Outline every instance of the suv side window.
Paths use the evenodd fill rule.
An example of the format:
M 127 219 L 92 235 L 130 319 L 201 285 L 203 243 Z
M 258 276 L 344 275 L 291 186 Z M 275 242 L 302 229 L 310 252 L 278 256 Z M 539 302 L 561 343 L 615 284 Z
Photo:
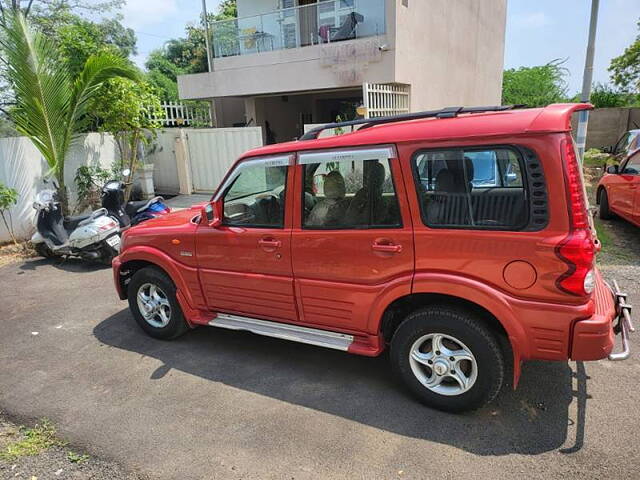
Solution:
M 304 181 L 302 227 L 312 229 L 363 229 L 401 227 L 402 221 L 390 166 L 389 159 L 385 158 L 364 159 L 356 158 L 337 161 L 329 161 L 317 163 L 307 163 L 303 165 Z
M 263 228 L 283 228 L 287 172 L 288 166 L 270 166 L 265 162 L 256 162 L 241 169 L 236 177 L 228 187 L 223 197 L 224 212 L 223 225 Z
M 527 226 L 529 213 L 528 198 L 522 158 L 518 151 L 509 147 L 483 147 L 479 148 L 428 150 L 418 151 L 413 158 L 413 166 L 423 221 L 427 226 L 435 228 L 458 228 L 508 230 L 519 230 Z
M 640 153 L 632 156 L 626 163 L 622 173 L 628 175 L 636 175 L 640 174 Z

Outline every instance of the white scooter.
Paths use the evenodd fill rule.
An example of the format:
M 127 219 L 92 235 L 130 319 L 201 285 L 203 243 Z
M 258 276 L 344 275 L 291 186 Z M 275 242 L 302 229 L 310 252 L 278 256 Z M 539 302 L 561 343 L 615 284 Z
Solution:
M 36 200 L 33 205 L 37 212 L 36 221 L 37 232 L 32 236 L 31 241 L 38 253 L 47 258 L 56 256 L 69 257 L 77 257 L 110 265 L 113 258 L 118 255 L 120 247 L 119 226 L 115 220 L 109 217 L 106 209 L 102 208 L 86 215 L 70 217 L 63 217 L 59 203 L 56 198 L 57 194 L 52 190 L 42 190 L 37 195 Z

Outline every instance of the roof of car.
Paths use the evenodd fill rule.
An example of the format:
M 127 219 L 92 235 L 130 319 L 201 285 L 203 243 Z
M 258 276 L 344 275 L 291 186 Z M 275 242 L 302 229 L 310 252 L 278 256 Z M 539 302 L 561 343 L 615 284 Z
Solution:
M 553 104 L 543 108 L 519 109 L 494 112 L 463 114 L 450 118 L 429 118 L 377 125 L 341 135 L 311 140 L 286 142 L 253 149 L 245 153 L 242 158 L 271 155 L 308 150 L 340 148 L 398 143 L 429 140 L 438 141 L 453 139 L 502 136 L 535 133 L 565 132 L 571 130 L 571 116 L 575 111 L 593 109 L 592 105 L 585 103 L 581 104 Z

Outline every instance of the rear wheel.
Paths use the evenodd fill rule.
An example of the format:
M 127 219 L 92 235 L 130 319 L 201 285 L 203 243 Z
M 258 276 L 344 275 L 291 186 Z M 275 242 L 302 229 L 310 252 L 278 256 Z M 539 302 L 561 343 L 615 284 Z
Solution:
M 413 312 L 399 327 L 391 340 L 391 354 L 392 366 L 397 374 L 419 400 L 431 407 L 450 412 L 458 412 L 480 408 L 495 398 L 502 386 L 505 374 L 505 362 L 497 339 L 481 320 L 466 312 L 447 306 L 434 306 Z
M 608 194 L 604 188 L 599 191 L 599 217 L 604 220 L 612 219 L 612 214 L 609 208 L 608 199 Z
M 152 267 L 148 267 L 135 272 L 128 286 L 128 300 L 130 308 L 137 323 L 150 336 L 161 339 L 173 339 L 183 334 L 189 329 L 176 297 L 176 288 L 172 281 L 164 272 Z

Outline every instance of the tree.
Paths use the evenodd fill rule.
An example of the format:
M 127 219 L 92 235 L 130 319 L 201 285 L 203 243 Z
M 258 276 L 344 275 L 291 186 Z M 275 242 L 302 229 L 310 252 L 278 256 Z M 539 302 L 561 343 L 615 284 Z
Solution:
M 10 209 L 17 204 L 18 192 L 14 189 L 6 186 L 0 182 L 0 216 L 11 238 L 17 246 L 18 242 L 15 236 L 13 228 L 13 224 Z
M 120 153 L 120 169 L 127 168 L 131 171 L 129 178 L 132 178 L 139 163 L 140 149 L 155 137 L 156 129 L 161 126 L 159 119 L 163 113 L 160 102 L 152 86 L 148 83 L 140 81 L 134 81 L 124 78 L 113 78 L 104 84 L 99 95 L 95 97 L 91 103 L 91 109 L 92 113 L 98 120 L 100 130 L 111 133 L 117 141 Z M 130 184 L 124 194 L 128 201 L 130 193 Z
M 530 107 L 539 107 L 554 103 L 566 101 L 566 94 L 567 88 L 565 80 L 568 71 L 563 65 L 564 61 L 555 60 L 544 65 L 531 67 L 523 67 L 505 70 L 503 78 L 502 101 L 503 105 L 526 105 Z
M 124 0 L 0 0 L 0 26 L 4 23 L 7 17 L 19 11 L 28 18 L 32 27 L 53 41 L 61 42 L 57 32 L 81 19 L 84 14 L 93 17 L 119 9 L 124 5 Z M 12 128 L 8 113 L 15 103 L 15 97 L 7 75 L 5 63 L 0 61 L 0 112 L 4 117 L 0 122 L 2 126 L 2 132 L 8 131 Z M 127 53 L 124 49 L 127 36 L 133 36 L 133 45 L 135 49 L 135 37 L 132 31 L 128 30 L 123 34 L 118 34 L 116 30 L 125 30 L 120 23 L 120 16 L 114 18 L 103 20 L 99 23 L 101 30 L 107 31 L 106 35 L 111 37 L 123 55 L 127 56 L 135 51 Z M 77 60 L 78 72 L 90 54 L 85 54 L 81 61 Z M 0 50 L 0 58 L 5 58 L 5 54 Z M 96 49 L 89 53 L 97 53 Z
M 638 95 L 636 95 L 616 89 L 608 85 L 598 83 L 593 86 L 590 97 L 590 102 L 597 108 L 605 108 L 630 106 L 638 103 Z
M 126 59 L 111 53 L 102 52 L 89 57 L 78 75 L 72 77 L 67 66 L 59 60 L 60 55 L 55 45 L 40 32 L 33 32 L 23 14 L 19 12 L 5 16 L 0 44 L 6 56 L 7 75 L 16 97 L 16 106 L 10 113 L 18 131 L 32 140 L 49 165 L 50 171 L 58 179 L 60 200 L 64 211 L 68 211 L 64 176 L 65 160 L 69 150 L 88 121 L 88 107 L 104 82 L 114 77 L 139 78 L 139 72 L 131 67 Z
M 611 72 L 611 78 L 614 84 L 623 90 L 629 92 L 640 92 L 640 33 L 631 45 L 619 56 L 612 59 L 608 70 Z M 637 24 L 640 30 L 640 19 Z
M 186 37 L 169 40 L 162 49 L 153 51 L 150 55 L 145 65 L 149 75 L 149 80 L 167 100 L 174 100 L 178 99 L 177 90 L 177 75 L 204 72 L 208 71 L 205 31 L 202 25 L 189 24 L 186 28 Z M 208 15 L 209 22 L 225 20 L 237 17 L 237 9 L 236 0 L 222 0 L 216 12 Z
M 60 53 L 69 66 L 71 73 L 76 74 L 80 72 L 89 57 L 100 52 L 110 52 L 126 58 L 136 53 L 136 37 L 134 31 L 124 27 L 120 22 L 120 17 L 102 20 L 98 23 L 92 22 L 75 15 L 71 15 L 67 23 L 60 26 L 51 39 L 58 44 Z

